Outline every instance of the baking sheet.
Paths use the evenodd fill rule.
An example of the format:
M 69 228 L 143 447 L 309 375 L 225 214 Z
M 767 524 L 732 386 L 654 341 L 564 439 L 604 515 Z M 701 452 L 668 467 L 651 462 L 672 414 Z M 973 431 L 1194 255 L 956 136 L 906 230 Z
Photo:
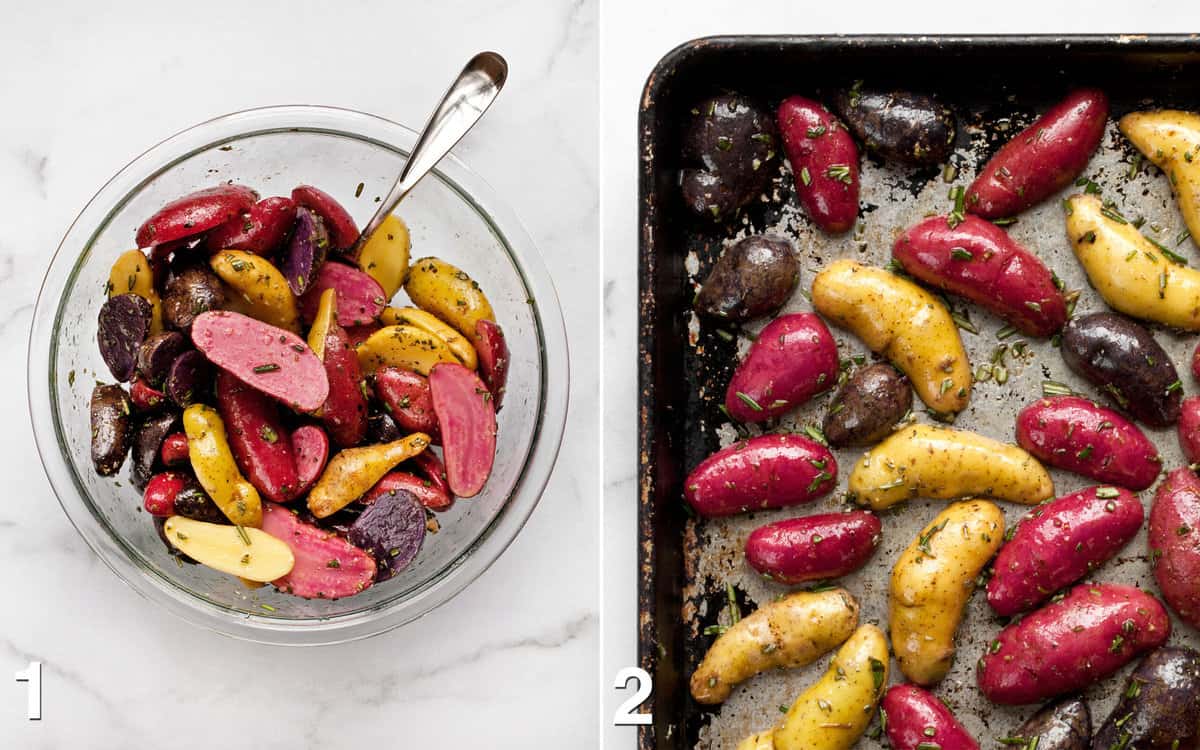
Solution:
M 954 94 L 921 87 L 919 77 L 910 87 L 938 94 L 955 106 L 960 129 L 953 179 L 939 171 L 896 168 L 863 159 L 860 223 L 852 233 L 832 238 L 811 226 L 796 202 L 787 165 L 782 165 L 772 187 L 732 230 L 692 224 L 683 263 L 687 301 L 724 246 L 751 233 L 772 232 L 791 239 L 802 263 L 800 286 L 783 312 L 811 311 L 807 295 L 814 275 L 833 259 L 847 257 L 875 265 L 887 265 L 895 235 L 922 218 L 951 210 L 950 188 L 968 185 L 986 158 L 1054 101 L 1041 87 L 1024 96 L 1018 80 L 1009 91 L 994 91 L 994 100 L 956 101 Z M 828 497 L 809 505 L 711 520 L 687 520 L 679 540 L 685 575 L 680 607 L 681 673 L 665 672 L 668 679 L 684 681 L 671 689 L 686 691 L 686 681 L 713 638 L 702 634 L 707 625 L 728 623 L 726 583 L 734 585 L 743 614 L 793 588 L 768 582 L 745 564 L 742 548 L 747 534 L 762 524 L 790 517 L 843 509 L 846 477 L 863 449 L 834 450 L 839 466 L 838 488 Z M 1011 443 L 1014 439 L 1015 412 L 1041 395 L 1044 380 L 1058 381 L 1097 399 L 1096 390 L 1070 373 L 1052 342 L 1015 335 L 1000 341 L 1001 320 L 960 299 L 949 298 L 951 309 L 969 318 L 978 333 L 961 332 L 973 368 L 993 360 L 998 347 L 1006 346 L 1007 383 L 977 382 L 968 407 L 953 425 Z M 777 724 L 791 701 L 826 670 L 827 657 L 808 667 L 762 674 L 737 687 L 726 703 L 712 709 L 677 699 L 683 710 L 658 727 L 657 747 L 733 748 L 744 736 Z M 684 309 L 677 310 L 685 339 L 683 368 L 689 373 L 683 451 L 686 472 L 708 452 L 733 442 L 740 434 L 718 411 L 733 363 L 767 320 L 757 321 L 741 330 L 722 328 L 734 341 Z M 1139 162 L 1111 120 L 1102 146 L 1084 173 L 1128 220 L 1145 218 L 1144 233 L 1200 265 L 1200 253 L 1189 239 L 1176 243 L 1184 227 L 1166 179 L 1157 169 Z M 948 677 L 935 689 L 983 746 L 1013 730 L 1038 707 L 998 707 L 986 701 L 974 686 L 975 662 L 1002 625 L 979 592 L 972 598 L 957 638 L 958 657 Z M 883 514 L 883 542 L 865 569 L 838 581 L 861 602 L 861 620 L 887 628 L 887 588 L 893 562 L 946 502 L 918 500 Z M 1075 314 L 1108 309 L 1086 281 L 1067 240 L 1061 199 L 1082 189 L 1074 186 L 1022 215 L 1007 231 L 1022 245 L 1039 255 L 1071 290 L 1082 290 Z M 1092 576 L 1093 580 L 1133 583 L 1158 593 L 1149 570 L 1144 527 L 1139 536 Z M 1178 367 L 1188 396 L 1199 390 L 1187 371 L 1196 338 L 1151 327 Z M 833 392 L 789 414 L 769 428 L 797 430 L 820 424 Z M 1124 672 L 1086 691 L 1096 725 L 1103 721 L 1118 695 Z M 1174 430 L 1145 430 L 1159 447 L 1167 470 L 1184 464 Z M 868 363 L 877 359 L 852 335 L 831 325 L 842 359 L 863 355 Z M 1095 483 L 1054 469 L 1057 496 Z M 1127 97 L 1128 81 L 1113 87 L 1116 114 L 1150 102 Z M 1171 642 L 1200 647 L 1200 636 L 1176 619 Z M 1010 527 L 1028 508 L 1000 502 Z M 912 420 L 932 422 L 915 397 Z M 1064 76 L 1056 96 L 1064 95 L 1073 82 Z M 903 680 L 893 661 L 891 682 Z M 1140 493 L 1148 510 L 1153 491 Z M 865 737 L 860 746 L 875 747 L 880 744 Z M 658 201 L 678 200 L 678 195 L 659 195 Z M 751 436 L 763 430 L 749 426 Z

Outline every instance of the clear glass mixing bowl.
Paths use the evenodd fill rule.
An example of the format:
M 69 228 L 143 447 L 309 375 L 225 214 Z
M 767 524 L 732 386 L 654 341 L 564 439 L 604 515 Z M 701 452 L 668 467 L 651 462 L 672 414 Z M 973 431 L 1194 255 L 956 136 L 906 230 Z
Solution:
M 363 226 L 399 172 L 418 134 L 398 124 L 361 112 L 323 107 L 286 105 L 227 115 L 192 127 L 150 149 L 114 176 L 83 209 L 57 250 L 41 288 L 32 325 L 28 365 L 29 404 L 39 453 L 60 504 L 84 540 L 116 574 L 141 594 L 188 621 L 234 637 L 276 644 L 316 645 L 368 637 L 409 622 L 451 598 L 482 573 L 514 539 L 538 502 L 555 462 L 567 415 L 568 357 L 563 320 L 552 282 L 528 234 L 490 187 L 451 154 L 405 199 L 398 211 L 412 231 L 413 258 L 434 255 L 460 266 L 478 281 L 489 297 L 512 352 L 506 400 L 498 416 L 498 452 L 493 473 L 483 493 L 439 514 L 440 532 L 428 536 L 416 561 L 395 578 L 341 601 L 306 600 L 278 593 L 271 586 L 250 591 L 236 579 L 199 566 L 179 565 L 167 552 L 127 475 L 128 462 L 116 478 L 97 477 L 91 466 L 88 404 L 94 383 L 111 378 L 96 346 L 97 319 L 111 263 L 132 246 L 136 227 L 165 201 L 229 179 L 255 188 L 263 195 L 287 195 L 296 184 L 312 184 L 332 193 Z

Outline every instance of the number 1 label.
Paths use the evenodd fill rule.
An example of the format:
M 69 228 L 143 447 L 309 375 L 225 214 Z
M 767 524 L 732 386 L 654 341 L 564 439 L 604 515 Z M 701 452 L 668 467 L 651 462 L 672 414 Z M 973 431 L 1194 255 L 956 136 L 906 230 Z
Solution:
M 31 661 L 26 669 L 17 671 L 14 679 L 18 682 L 27 682 L 27 719 L 32 720 L 41 720 L 41 671 L 42 663 L 38 661 Z

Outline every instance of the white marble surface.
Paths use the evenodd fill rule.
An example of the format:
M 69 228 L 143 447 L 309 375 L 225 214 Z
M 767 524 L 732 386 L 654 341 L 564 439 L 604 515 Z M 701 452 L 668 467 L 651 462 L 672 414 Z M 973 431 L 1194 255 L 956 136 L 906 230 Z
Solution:
M 0 617 L 0 748 L 259 748 L 434 747 L 551 748 L 596 746 L 598 673 L 598 343 L 596 2 L 543 0 L 405 2 L 89 2 L 0 0 L 0 207 L 0 345 L 7 361 L 0 373 L 0 472 L 6 488 L 0 508 L 0 567 L 6 574 Z M 508 199 L 545 255 L 565 306 L 573 360 L 571 424 L 550 488 L 521 536 L 493 568 L 452 602 L 410 626 L 364 642 L 312 650 L 289 650 L 237 642 L 190 627 L 133 594 L 84 546 L 57 505 L 34 452 L 25 395 L 25 351 L 33 300 L 50 255 L 75 214 L 109 176 L 148 146 L 193 123 L 229 111 L 266 104 L 321 103 L 369 110 L 418 128 L 448 81 L 472 52 L 492 47 L 506 54 L 513 72 L 504 96 L 456 152 Z M 24 720 L 25 687 L 12 678 L 31 658 L 44 661 L 44 719 Z
M 1050 3 L 1022 0 L 1001 3 L 911 2 L 804 3 L 781 0 L 750 3 L 737 0 L 691 0 L 685 7 L 675 3 L 648 3 L 643 0 L 604 0 L 601 6 L 602 190 L 602 228 L 604 252 L 604 412 L 605 448 L 603 522 L 603 679 L 610 684 L 619 668 L 636 663 L 637 361 L 637 172 L 636 119 L 643 83 L 657 61 L 680 42 L 712 34 L 935 33 L 1059 33 L 1186 32 L 1200 27 L 1200 8 L 1185 0 L 1148 0 L 1137 3 Z M 614 711 L 628 693 L 609 689 L 603 700 L 604 746 L 613 750 L 635 747 L 635 728 L 611 726 Z M 802 86 L 804 71 L 796 71 L 798 86 Z

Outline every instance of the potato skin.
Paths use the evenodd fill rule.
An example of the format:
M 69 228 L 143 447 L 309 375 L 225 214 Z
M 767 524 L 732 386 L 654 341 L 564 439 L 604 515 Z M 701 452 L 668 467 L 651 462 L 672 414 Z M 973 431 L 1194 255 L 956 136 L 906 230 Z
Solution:
M 875 625 L 864 624 L 855 631 L 832 659 L 829 668 L 822 678 L 800 694 L 792 704 L 773 737 L 775 750 L 847 750 L 854 746 L 865 730 L 888 682 L 889 655 L 885 635 Z
M 834 97 L 834 110 L 868 151 L 877 154 L 886 160 L 913 166 L 925 166 L 944 162 L 951 153 L 956 133 L 956 121 L 952 110 L 932 96 L 904 91 L 866 91 L 857 89 L 839 91 Z
M 434 257 L 426 257 L 416 261 L 410 270 L 404 287 L 415 306 L 430 313 L 456 329 L 474 344 L 479 340 L 475 325 L 482 319 L 495 321 L 493 308 L 479 285 L 466 273 L 453 265 Z
M 290 198 L 276 196 L 260 200 L 246 212 L 213 229 L 204 239 L 205 246 L 212 252 L 228 249 L 244 250 L 259 255 L 268 255 L 280 245 L 290 232 L 296 216 L 296 205 Z
M 277 503 L 288 502 L 296 497 L 299 484 L 289 435 L 279 416 L 277 404 L 268 397 L 243 383 L 229 373 L 222 371 L 216 377 L 215 391 L 218 410 L 227 435 L 229 447 L 243 475 L 267 499 Z
M 1053 593 L 1080 579 L 1111 558 L 1130 541 L 1141 527 L 1144 517 L 1144 510 L 1138 497 L 1128 490 L 1111 487 L 1091 487 L 1063 496 L 1029 511 L 1018 524 L 1015 532 L 996 558 L 987 588 L 988 603 L 998 615 L 1010 616 L 1029 609 L 1051 597 Z
M 725 406 L 731 416 L 738 421 L 754 423 L 774 418 L 806 402 L 818 393 L 833 388 L 838 376 L 839 362 L 836 342 L 823 321 L 815 313 L 797 313 L 777 318 L 762 329 L 747 355 L 734 372 L 725 395 Z
M 765 315 L 781 307 L 791 296 L 799 281 L 800 267 L 790 240 L 776 235 L 752 235 L 737 241 L 725 249 L 702 284 L 693 304 L 697 312 L 711 318 L 740 323 Z
M 979 750 L 979 745 L 956 719 L 945 704 L 930 692 L 911 684 L 892 685 L 882 700 L 881 709 L 886 716 L 887 737 L 892 750 L 922 750 L 934 746 L 942 750 Z
M 967 191 L 966 205 L 969 212 L 991 219 L 1012 216 L 1066 187 L 1083 171 L 1103 137 L 1108 111 L 1108 99 L 1102 91 L 1095 89 L 1077 89 L 1004 145 L 981 170 Z
M 898 559 L 893 569 L 890 584 L 889 613 L 890 636 L 899 668 L 911 682 L 926 686 L 938 683 L 950 669 L 955 655 L 955 635 L 967 603 L 975 587 L 975 580 L 1003 542 L 1005 517 L 997 506 L 984 500 L 969 500 L 950 505 L 931 521 Z
M 682 156 L 685 166 L 680 175 L 682 195 L 687 206 L 697 217 L 720 221 L 736 214 L 745 205 L 765 190 L 777 168 L 775 124 L 769 112 L 747 98 L 735 95 L 720 95 L 700 102 L 693 110 L 692 119 L 684 126 Z
M 781 583 L 790 584 L 841 577 L 861 568 L 873 554 L 881 539 L 881 521 L 874 514 L 863 511 L 821 514 L 783 520 L 756 528 L 748 537 L 744 548 L 748 564 L 761 574 Z
M 204 232 L 238 216 L 247 211 L 258 201 L 258 194 L 251 189 L 240 185 L 226 184 L 196 191 L 167 203 L 141 225 L 136 234 L 137 246 L 142 248 L 165 243 Z
M 1200 576 L 1200 480 L 1191 469 L 1184 467 L 1172 471 L 1156 490 L 1150 511 L 1148 540 L 1155 579 L 1166 602 L 1186 622 L 1200 629 L 1200 589 L 1195 585 Z
M 848 640 L 858 624 L 859 606 L 853 597 L 841 588 L 822 592 L 796 592 L 764 605 L 726 630 L 711 646 L 689 682 L 693 698 L 702 704 L 717 704 L 727 699 L 734 686 L 768 669 L 805 666 Z
M 827 233 L 838 234 L 851 230 L 857 220 L 859 189 L 859 154 L 853 139 L 840 121 L 819 102 L 799 96 L 786 98 L 780 105 L 777 114 L 777 122 L 786 154 L 795 178 L 795 189 L 799 201 L 814 224 Z
M 1147 655 L 1129 676 L 1121 699 L 1097 732 L 1092 745 L 1097 748 L 1128 747 L 1140 750 L 1193 750 L 1200 742 L 1200 654 L 1190 648 L 1162 647 Z
M 1136 491 L 1144 490 L 1153 484 L 1161 469 L 1162 460 L 1153 442 L 1132 422 L 1117 412 L 1077 396 L 1064 395 L 1042 398 L 1025 407 L 1017 416 L 1016 435 L 1018 444 L 1044 463 L 1082 475 L 1101 483 L 1114 484 Z
M 100 385 L 94 387 L 90 402 L 91 456 L 96 473 L 102 476 L 111 476 L 119 470 L 129 452 L 130 417 L 132 408 L 128 395 L 119 385 Z
M 939 499 L 949 499 L 978 495 L 1029 505 L 1036 504 L 1053 496 L 1054 488 L 1050 476 L 1037 460 L 1019 447 L 999 442 L 975 433 L 935 425 L 913 424 L 895 432 L 856 462 L 848 481 L 848 490 L 858 503 L 877 511 L 918 496 Z
M 1102 203 L 1096 195 L 1074 195 L 1068 199 L 1066 223 L 1068 236 L 1076 256 L 1099 294 L 1114 309 L 1133 317 L 1187 330 L 1200 330 L 1200 271 L 1172 262 L 1132 224 L 1107 217 Z
M 977 665 L 977 684 L 988 700 L 1003 705 L 1037 703 L 1058 695 L 1081 690 L 1112 674 L 1136 657 L 1163 644 L 1170 635 L 1171 623 L 1163 606 L 1156 598 L 1132 586 L 1109 583 L 1083 583 L 1071 589 L 1064 598 L 1046 605 L 1003 629 L 987 649 Z
M 970 365 L 956 325 L 942 302 L 912 282 L 881 269 L 844 259 L 831 263 L 815 277 L 812 289 L 812 301 L 817 312 L 858 336 L 871 350 L 884 356 L 909 377 L 919 397 L 933 410 L 940 413 L 956 413 L 967 406 L 972 385 Z
M 1129 113 L 1119 120 L 1120 131 L 1151 161 L 1166 173 L 1193 241 L 1200 245 L 1200 155 L 1200 114 L 1176 110 L 1159 110 Z
M 1063 329 L 1060 352 L 1069 368 L 1101 389 L 1107 397 L 1135 418 L 1153 427 L 1167 427 L 1178 421 L 1181 412 L 1182 386 L 1175 367 L 1167 354 L 1148 330 L 1136 322 L 1112 313 L 1093 313 L 1072 319 Z
M 209 261 L 211 269 L 241 297 L 247 314 L 266 323 L 294 332 L 299 332 L 298 312 L 295 298 L 292 294 L 287 281 L 279 270 L 267 260 L 247 251 L 227 250 L 214 254 Z
M 887 363 L 878 363 L 858 370 L 850 377 L 830 406 L 823 421 L 822 430 L 830 444 L 836 447 L 871 445 L 881 440 L 910 409 L 912 404 L 912 391 L 907 378 Z
M 1059 330 L 1067 321 L 1066 302 L 1050 271 L 1037 256 L 1018 244 L 1001 228 L 991 222 L 973 215 L 968 215 L 952 227 L 946 217 L 930 217 L 909 228 L 897 238 L 893 248 L 893 256 L 906 272 L 927 284 L 963 297 L 987 309 L 1030 336 L 1047 337 Z
M 1013 740 L 1023 739 L 1027 748 L 1036 738 L 1038 750 L 1088 750 L 1091 745 L 1092 729 L 1091 715 L 1086 702 L 1080 696 L 1071 696 L 1052 703 L 1042 708 L 1016 730 L 1007 736 Z
M 685 498 L 698 514 L 708 517 L 731 515 L 752 510 L 784 507 L 809 502 L 825 495 L 836 486 L 837 464 L 831 452 L 824 446 L 802 435 L 788 434 L 769 434 L 736 443 L 711 455 L 699 464 L 686 478 L 684 490 Z

